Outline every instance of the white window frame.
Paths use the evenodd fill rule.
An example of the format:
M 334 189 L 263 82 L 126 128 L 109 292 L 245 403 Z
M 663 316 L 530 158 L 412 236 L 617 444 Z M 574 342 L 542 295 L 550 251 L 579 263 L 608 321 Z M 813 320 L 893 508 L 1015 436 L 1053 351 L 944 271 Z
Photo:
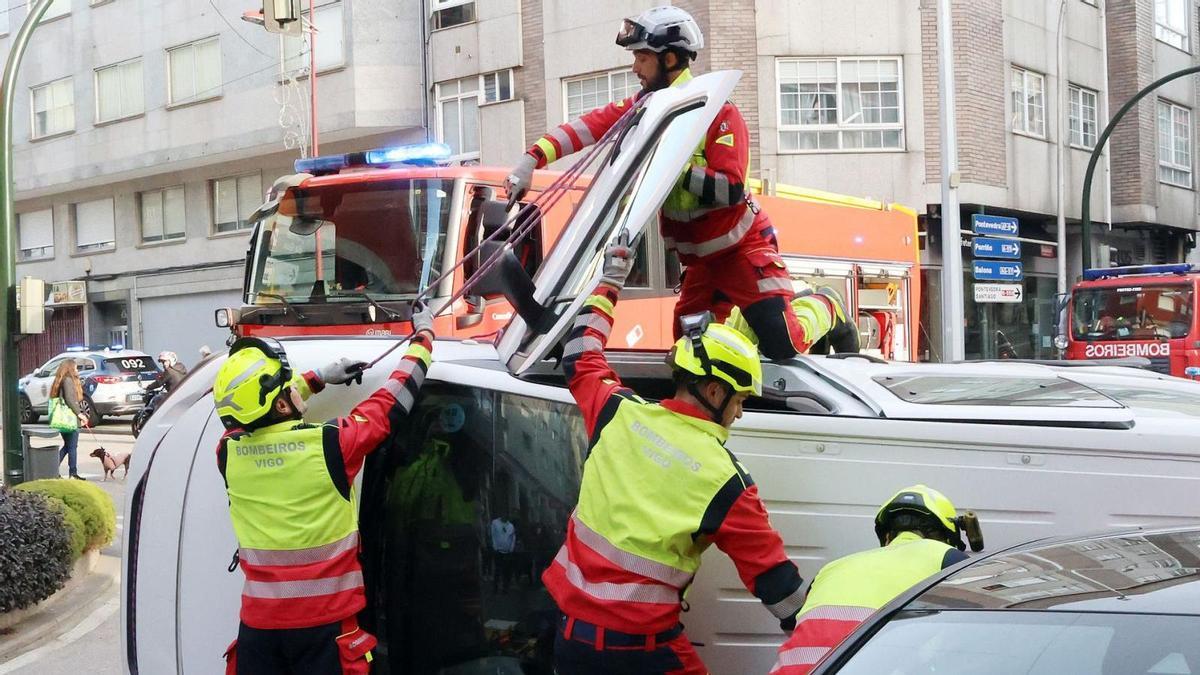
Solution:
M 1191 6 L 1193 0 L 1155 0 L 1154 7 L 1155 22 L 1154 33 L 1156 40 L 1190 54 Z M 1172 23 L 1171 19 L 1176 16 L 1181 8 L 1184 15 L 1178 23 Z
M 43 209 L 17 214 L 17 236 L 18 262 L 25 262 L 54 259 L 55 255 L 54 246 L 54 218 L 52 206 Z M 50 242 L 48 246 L 25 249 L 20 247 L 22 220 L 30 217 L 43 215 L 49 213 L 49 222 Z M 31 253 L 36 249 L 37 253 Z
M 116 223 L 115 214 L 115 199 L 111 197 L 70 204 L 72 226 L 74 237 L 74 254 L 87 254 L 115 250 Z M 85 244 L 80 244 L 79 231 L 81 220 L 79 212 L 81 206 L 98 204 L 102 207 L 108 206 L 105 216 L 107 219 L 109 239 Z
M 142 57 L 134 58 L 100 67 L 94 70 L 95 112 L 95 124 L 103 124 L 128 119 L 142 115 L 145 111 L 144 62 Z M 125 103 L 122 103 L 122 113 L 114 117 L 105 119 L 101 117 L 101 102 L 102 94 L 100 80 L 102 71 L 124 68 L 136 64 L 139 68 L 139 74 L 138 81 L 140 104 L 136 109 L 124 110 Z M 122 101 L 127 100 L 122 95 Z
M 1161 183 L 1192 190 L 1193 184 L 1193 170 L 1194 154 L 1192 148 L 1193 139 L 1192 124 L 1192 110 L 1168 100 L 1160 98 L 1157 102 L 1156 111 L 1156 131 L 1158 155 L 1158 179 Z M 1187 164 L 1176 161 L 1174 149 L 1177 140 L 1175 118 L 1175 111 L 1183 111 L 1187 116 L 1185 127 L 1187 133 L 1186 154 Z M 1168 138 L 1168 151 L 1173 156 L 1164 158 L 1163 137 L 1160 115 L 1164 105 L 1170 113 L 1170 119 Z M 1187 182 L 1178 181 L 1163 176 L 1163 169 L 1181 173 L 1187 176 Z
M 471 75 L 438 83 L 435 86 L 435 110 L 437 137 L 439 141 L 445 143 L 445 132 L 443 119 L 443 108 L 446 103 L 459 101 L 471 98 L 472 94 L 476 100 L 477 127 L 478 129 L 478 109 L 483 100 L 482 83 L 482 76 L 476 76 L 476 90 L 472 92 L 449 94 L 442 94 L 443 86 L 463 80 L 470 79 Z M 461 161 L 478 159 L 480 155 L 479 149 L 467 152 L 458 152 L 450 158 L 454 161 Z M 460 143 L 463 136 L 462 114 L 460 109 L 459 122 L 459 133 Z M 481 144 L 481 138 L 477 141 L 477 146 Z
M 327 11 L 336 6 L 341 15 L 341 45 L 339 57 L 335 63 L 321 64 L 318 52 L 317 75 L 346 67 L 346 55 L 345 22 L 346 17 L 344 3 L 340 0 L 324 0 L 314 8 L 319 18 L 323 11 Z M 301 37 L 284 37 L 285 59 L 303 59 L 300 68 L 288 67 L 289 71 L 301 69 L 307 71 L 309 64 L 309 33 L 305 32 Z M 331 34 L 327 31 L 323 32 L 318 28 L 317 39 L 319 45 L 323 45 L 322 37 Z M 302 11 L 303 21 L 310 22 L 308 8 Z
M 512 69 L 504 69 L 480 74 L 480 87 L 479 85 L 480 98 L 479 105 L 481 106 L 510 101 L 515 98 L 515 83 Z M 495 78 L 496 83 L 495 90 L 495 98 L 489 97 L 487 89 L 488 77 Z M 503 89 L 501 85 L 505 79 L 507 83 L 507 96 L 503 97 Z
M 1071 83 L 1068 88 L 1069 110 L 1069 143 L 1072 147 L 1087 150 L 1094 149 L 1099 133 L 1099 91 Z M 1090 122 L 1092 129 L 1089 139 L 1084 127 L 1084 122 Z M 1088 96 L 1092 97 L 1090 106 L 1086 105 L 1085 101 Z M 1090 109 L 1091 115 L 1090 119 L 1083 116 Z
M 636 77 L 632 73 L 629 68 L 620 68 L 564 78 L 562 82 L 562 108 L 564 121 L 569 122 L 597 107 L 601 107 L 606 104 L 624 100 L 624 97 L 618 98 L 614 93 L 618 88 L 614 86 L 613 78 L 617 76 L 625 76 L 627 83 L 630 76 L 634 77 L 634 82 L 637 83 Z M 570 111 L 570 102 L 569 89 L 571 84 L 605 78 L 607 87 L 605 100 L 599 101 L 597 106 L 580 111 L 577 115 L 571 116 Z M 636 85 L 640 88 L 640 84 Z
M 57 0 L 48 7 L 39 24 L 45 23 L 71 14 L 71 4 L 72 0 L 61 0 L 62 4 L 58 6 L 62 9 L 55 15 L 55 4 L 60 0 Z M 34 5 L 37 0 L 27 0 L 27 10 L 32 11 Z M 8 4 L 2 8 L 6 11 L 10 11 Z
M 75 132 L 75 105 L 73 76 L 68 76 L 30 87 L 30 140 L 36 140 Z M 68 89 L 71 93 L 71 102 L 70 106 L 71 112 L 70 118 L 71 122 L 70 127 L 57 130 L 47 130 L 43 133 L 38 134 L 37 121 L 37 113 L 35 101 L 37 91 L 63 82 L 69 83 Z
M 905 152 L 907 143 L 905 105 L 904 68 L 903 58 L 897 56 L 857 55 L 853 56 L 796 57 L 777 58 L 775 65 L 775 109 L 777 124 L 777 154 L 844 154 Z M 866 61 L 887 61 L 896 63 L 897 85 L 898 122 L 866 123 L 848 122 L 843 119 L 842 89 L 846 81 L 843 77 L 843 65 L 850 62 L 862 62 Z M 781 86 L 783 82 L 781 66 L 794 63 L 813 63 L 818 62 L 834 62 L 835 123 L 799 124 L 784 124 Z M 782 134 L 796 132 L 831 133 L 837 134 L 838 144 L 836 148 L 806 148 L 786 149 L 782 147 Z M 873 132 L 899 132 L 899 144 L 895 147 L 848 147 L 843 144 L 842 132 Z
M 432 0 L 429 9 L 429 17 L 431 30 L 435 31 L 440 30 L 444 30 L 474 23 L 478 21 L 478 9 L 476 0 Z M 465 5 L 473 5 L 472 12 L 472 18 L 468 21 L 454 24 L 450 26 L 435 26 L 434 19 L 441 11 Z
M 139 242 L 143 245 L 155 245 L 174 242 L 181 242 L 186 240 L 186 191 L 184 185 L 175 185 L 152 190 L 140 191 L 137 196 L 138 212 Z M 179 190 L 182 206 L 183 230 L 177 234 L 168 235 L 166 231 L 167 218 L 166 207 L 166 196 L 168 191 Z M 154 198 L 158 199 L 161 218 L 160 226 L 162 234 L 155 238 L 146 238 L 145 205 L 147 198 Z
M 209 181 L 211 216 L 210 230 L 211 236 L 226 236 L 249 231 L 250 227 L 249 217 L 253 211 L 242 214 L 240 206 L 243 196 L 240 191 L 239 184 L 242 178 L 255 177 L 259 180 L 259 192 L 256 196 L 256 206 L 261 203 L 264 197 L 262 190 L 262 176 L 261 172 L 256 171 L 218 177 Z M 234 201 L 237 218 L 237 226 L 231 229 L 222 230 L 218 228 L 219 207 L 219 192 L 216 183 L 231 179 L 234 183 Z
M 1013 64 L 1010 68 L 1010 110 L 1011 120 L 1010 127 L 1013 133 L 1043 140 L 1047 139 L 1046 100 L 1046 94 L 1045 75 Z M 1030 82 L 1040 82 L 1041 105 L 1036 107 L 1040 109 L 1040 130 L 1030 128 L 1030 113 L 1035 107 L 1030 101 Z M 1012 76 L 1018 74 L 1022 76 L 1021 100 L 1023 124 L 1019 126 L 1018 122 L 1015 97 L 1019 93 L 1012 85 Z
M 223 60 L 220 47 L 220 35 L 217 34 L 173 46 L 166 49 L 166 62 L 165 75 L 167 79 L 167 107 L 170 108 L 195 104 L 220 98 L 223 94 Z M 210 93 L 200 96 L 200 91 L 194 92 L 190 98 L 177 99 L 176 94 L 173 90 L 171 60 L 172 52 L 188 49 L 196 50 L 200 46 L 210 42 L 216 42 L 218 46 L 217 75 L 218 86 Z M 193 65 L 193 83 L 194 85 L 195 74 Z

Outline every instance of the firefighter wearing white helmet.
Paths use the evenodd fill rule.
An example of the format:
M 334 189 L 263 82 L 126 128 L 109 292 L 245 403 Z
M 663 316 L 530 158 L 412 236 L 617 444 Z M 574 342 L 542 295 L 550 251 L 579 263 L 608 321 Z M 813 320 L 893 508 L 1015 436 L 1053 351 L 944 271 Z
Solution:
M 875 518 L 875 533 L 882 547 L 847 556 L 828 563 L 816 576 L 796 620 L 796 627 L 789 639 L 780 647 L 776 664 L 770 675 L 806 675 L 834 647 L 877 610 L 925 578 L 966 559 L 962 534 L 966 533 L 973 551 L 983 550 L 983 539 L 973 513 L 959 517 L 952 502 L 938 491 L 923 485 L 915 485 L 900 490 L 881 506 Z
M 216 413 L 228 430 L 218 444 L 217 463 L 227 489 L 231 519 L 239 545 L 236 560 L 244 575 L 238 638 L 226 651 L 227 672 L 254 675 L 301 672 L 317 674 L 368 673 L 376 640 L 357 625 L 356 615 L 365 605 L 356 510 L 352 487 L 367 454 L 383 444 L 395 422 L 411 410 L 432 358 L 432 312 L 425 308 L 413 314 L 414 336 L 402 361 L 382 386 L 345 416 L 320 424 L 305 424 L 306 398 L 330 384 L 361 383 L 364 363 L 342 358 L 314 372 L 294 373 L 282 344 L 270 338 L 247 337 L 235 341 L 213 384 Z
M 806 351 L 830 332 L 847 337 L 832 343 L 838 351 L 858 351 L 857 329 L 846 318 L 844 304 L 836 294 L 817 294 L 801 302 L 818 315 L 816 322 L 805 323 L 792 309 L 793 287 L 779 251 L 774 227 L 747 187 L 750 159 L 750 134 L 738 107 L 727 102 L 719 111 L 663 205 L 660 223 L 665 242 L 686 268 L 674 314 L 676 339 L 682 334 L 679 318 L 711 310 L 722 321 L 737 307 L 758 337 L 758 348 L 770 359 L 786 359 Z M 506 181 L 510 200 L 520 198 L 531 186 L 534 171 L 595 143 L 647 94 L 669 87 L 684 85 L 693 78 L 689 67 L 706 41 L 694 17 L 676 6 L 659 6 L 624 21 L 615 42 L 633 53 L 632 70 L 643 87 L 635 96 L 603 106 L 552 130 L 531 146 Z
M 561 612 L 555 647 L 555 671 L 561 675 L 672 673 L 699 675 L 708 672 L 680 625 L 681 597 L 699 569 L 703 552 L 713 543 L 732 559 L 745 585 L 787 629 L 801 601 L 799 571 L 786 555 L 780 535 L 773 529 L 750 475 L 723 445 L 747 398 L 761 393 L 762 369 L 757 350 L 740 332 L 721 324 L 689 319 L 687 334 L 677 342 L 668 360 L 675 373 L 675 396 L 657 403 L 649 403 L 624 385 L 605 359 L 604 348 L 611 330 L 614 307 L 632 264 L 632 249 L 618 243 L 606 252 L 601 281 L 576 319 L 564 349 L 563 366 L 572 393 L 580 407 L 591 446 L 583 471 L 578 504 L 568 524 L 565 542 L 542 579 Z

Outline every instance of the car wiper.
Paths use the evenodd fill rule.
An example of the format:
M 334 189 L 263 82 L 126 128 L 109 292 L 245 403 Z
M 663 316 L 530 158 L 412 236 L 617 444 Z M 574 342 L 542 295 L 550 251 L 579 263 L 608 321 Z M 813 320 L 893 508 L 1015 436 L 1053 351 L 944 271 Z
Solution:
M 329 295 L 329 297 L 360 297 L 364 299 L 374 308 L 383 312 L 389 320 L 405 320 L 401 314 L 385 306 L 377 301 L 364 291 L 358 290 L 353 291 L 338 291 Z
M 266 292 L 257 292 L 254 294 L 258 297 L 265 297 L 279 300 L 283 304 L 285 311 L 289 311 L 295 315 L 297 319 L 302 321 L 308 318 L 298 310 L 295 306 L 291 304 L 285 296 L 279 294 Z

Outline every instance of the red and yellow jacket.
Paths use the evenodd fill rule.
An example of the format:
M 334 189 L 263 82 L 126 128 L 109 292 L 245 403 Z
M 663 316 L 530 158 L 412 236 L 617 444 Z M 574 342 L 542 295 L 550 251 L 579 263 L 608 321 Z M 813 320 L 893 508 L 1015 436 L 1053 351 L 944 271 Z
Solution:
M 611 328 L 617 289 L 601 283 L 578 317 L 564 351 L 563 363 L 571 391 L 582 410 L 590 444 L 576 509 L 569 521 L 566 542 L 542 578 L 563 613 L 606 628 L 646 635 L 670 629 L 678 623 L 683 595 L 699 567 L 702 554 L 712 543 L 732 558 L 744 585 L 788 628 L 801 603 L 799 571 L 785 553 L 781 538 L 771 525 L 752 478 L 724 445 L 729 432 L 699 409 L 673 398 L 656 405 L 643 400 L 623 385 L 604 357 L 603 348 Z

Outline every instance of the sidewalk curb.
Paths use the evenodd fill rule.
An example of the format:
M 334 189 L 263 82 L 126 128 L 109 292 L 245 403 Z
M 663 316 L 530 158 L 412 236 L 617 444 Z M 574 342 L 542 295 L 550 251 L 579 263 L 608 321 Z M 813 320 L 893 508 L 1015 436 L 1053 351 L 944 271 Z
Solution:
M 119 558 L 100 554 L 97 549 L 87 553 L 77 561 L 75 571 L 66 585 L 52 596 L 32 607 L 0 616 L 0 629 L 11 629 L 12 633 L 4 636 L 0 648 L 0 664 L 19 657 L 33 645 L 52 634 L 67 630 L 78 624 L 99 606 L 108 600 L 108 592 L 114 585 L 118 585 L 121 566 Z M 71 601 L 76 601 L 73 606 L 67 605 Z

